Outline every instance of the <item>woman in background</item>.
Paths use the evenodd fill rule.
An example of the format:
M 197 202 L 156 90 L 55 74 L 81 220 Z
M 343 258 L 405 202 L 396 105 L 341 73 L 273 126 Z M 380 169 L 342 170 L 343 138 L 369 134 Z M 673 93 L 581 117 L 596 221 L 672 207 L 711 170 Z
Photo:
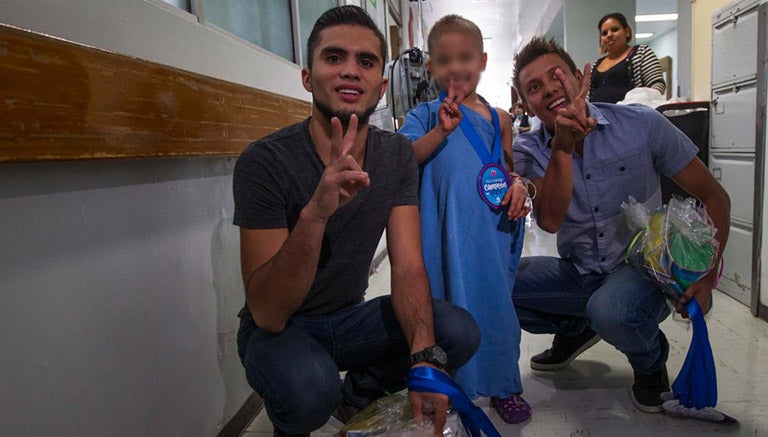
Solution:
M 601 102 L 614 103 L 623 100 L 627 92 L 636 87 L 647 87 L 657 90 L 662 96 L 666 92 L 666 86 L 659 61 L 653 51 L 646 45 L 628 45 L 632 38 L 632 29 L 628 24 L 624 15 L 620 13 L 613 13 L 605 15 L 599 22 L 598 27 L 600 33 L 600 44 L 601 52 L 605 54 L 593 64 L 592 70 L 589 100 L 593 102 Z

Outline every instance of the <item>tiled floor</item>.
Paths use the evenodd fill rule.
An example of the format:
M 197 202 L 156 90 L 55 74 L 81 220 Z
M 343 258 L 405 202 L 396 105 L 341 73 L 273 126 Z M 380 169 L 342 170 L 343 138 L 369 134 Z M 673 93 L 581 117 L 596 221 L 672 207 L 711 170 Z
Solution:
M 709 435 L 768 436 L 768 323 L 753 317 L 745 307 L 726 295 L 717 292 L 714 311 L 708 316 L 708 327 L 717 365 L 719 398 L 717 408 L 739 420 L 739 425 L 730 427 L 660 414 L 647 414 L 637 411 L 629 400 L 629 388 L 632 383 L 632 371 L 624 356 L 605 342 L 601 342 L 581 355 L 569 368 L 554 373 L 532 372 L 527 364 L 530 357 L 550 346 L 551 336 L 523 334 L 521 349 L 521 369 L 526 398 L 534 409 L 532 420 L 521 425 L 508 425 L 501 421 L 482 398 L 478 402 L 503 436 L 652 436 Z M 685 324 L 670 318 L 661 325 L 670 342 L 671 348 L 668 366 L 671 378 L 675 377 L 683 361 L 690 342 L 691 332 Z M 552 254 L 554 245 L 554 237 L 539 231 L 527 233 L 525 254 Z M 389 292 L 389 267 L 386 260 L 371 281 L 371 296 Z M 250 425 L 244 435 L 252 437 L 272 435 L 272 426 L 263 411 Z M 327 425 L 312 436 L 332 437 L 337 431 L 331 425 Z

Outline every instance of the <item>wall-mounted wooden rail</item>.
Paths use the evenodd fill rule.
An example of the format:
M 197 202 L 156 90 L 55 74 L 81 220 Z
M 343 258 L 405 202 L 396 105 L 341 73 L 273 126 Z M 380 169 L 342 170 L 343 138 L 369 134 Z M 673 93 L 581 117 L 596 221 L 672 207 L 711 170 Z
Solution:
M 309 116 L 310 103 L 147 61 L 81 45 L 9 26 L 0 24 L 0 162 L 14 162 L 87 159 L 239 154 L 248 143 Z

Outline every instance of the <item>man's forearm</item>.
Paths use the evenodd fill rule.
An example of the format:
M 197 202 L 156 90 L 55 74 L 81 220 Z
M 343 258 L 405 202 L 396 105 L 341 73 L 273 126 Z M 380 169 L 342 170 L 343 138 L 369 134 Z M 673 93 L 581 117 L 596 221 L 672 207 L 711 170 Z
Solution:
M 572 155 L 556 149 L 552 153 L 551 159 L 542 182 L 541 190 L 535 200 L 535 207 L 537 222 L 541 228 L 548 232 L 553 233 L 558 231 L 566 215 L 572 197 L 573 187 L 573 164 Z
M 246 300 L 254 320 L 259 327 L 271 332 L 279 332 L 303 302 L 312 285 L 316 274 L 326 221 L 318 218 L 312 213 L 310 207 L 304 207 L 294 229 L 288 236 L 280 250 L 268 261 L 254 271 L 246 281 Z
M 412 353 L 422 350 L 435 344 L 434 331 L 434 326 L 431 296 L 429 290 L 429 285 L 424 268 L 413 267 L 403 271 L 392 271 L 392 304 L 396 315 L 404 332 Z

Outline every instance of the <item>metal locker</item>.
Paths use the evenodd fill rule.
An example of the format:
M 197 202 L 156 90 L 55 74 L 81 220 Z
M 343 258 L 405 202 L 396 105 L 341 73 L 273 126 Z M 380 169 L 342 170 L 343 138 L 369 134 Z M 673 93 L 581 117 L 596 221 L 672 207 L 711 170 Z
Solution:
M 724 263 L 723 268 L 723 273 L 717 288 L 726 293 L 745 305 L 749 306 L 751 301 L 752 259 L 752 229 L 732 224 L 729 235 L 729 240 L 724 251 L 723 256 Z
M 767 0 L 739 0 L 731 3 L 715 12 L 712 18 L 712 109 L 710 113 L 710 169 L 731 196 L 731 225 L 729 241 L 724 252 L 725 263 L 723 276 L 718 288 L 750 307 L 757 315 L 756 302 L 760 287 L 760 253 L 762 226 L 763 171 L 766 124 L 766 86 L 768 82 L 767 62 L 768 8 Z
M 737 80 L 742 80 L 754 77 L 757 71 L 758 43 L 758 10 L 759 2 L 754 0 L 734 2 L 729 6 L 715 13 L 713 17 L 712 62 L 712 87 Z
M 710 154 L 710 171 L 728 193 L 731 199 L 731 220 L 752 227 L 754 210 L 754 192 L 755 164 L 754 155 L 742 154 L 724 155 Z
M 737 151 L 754 153 L 756 136 L 755 135 L 757 98 L 757 85 L 755 81 L 732 85 L 712 91 L 713 97 L 711 115 L 711 129 L 710 148 L 713 152 L 717 150 Z

